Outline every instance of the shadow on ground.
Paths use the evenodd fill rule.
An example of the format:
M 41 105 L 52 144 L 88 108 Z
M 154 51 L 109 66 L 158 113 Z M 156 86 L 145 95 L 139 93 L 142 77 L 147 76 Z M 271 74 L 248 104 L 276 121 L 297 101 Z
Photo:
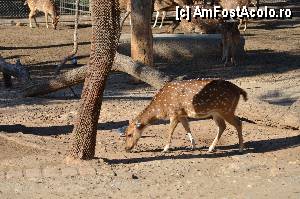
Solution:
M 24 125 L 20 124 L 15 124 L 13 125 L 0 125 L 0 134 L 2 132 L 1 131 L 7 133 L 15 133 L 30 134 L 34 135 L 45 136 L 58 135 L 71 133 L 73 129 L 73 125 L 56 126 L 44 127 L 28 127 Z M 128 125 L 128 121 L 116 121 L 118 122 L 110 121 L 112 122 L 100 123 L 98 125 L 98 130 L 115 130 L 124 126 Z
M 206 158 L 216 158 L 232 156 L 244 155 L 248 153 L 263 153 L 273 151 L 284 150 L 282 149 L 292 148 L 300 146 L 300 135 L 290 137 L 282 138 L 277 138 L 265 140 L 251 141 L 245 143 L 245 147 L 246 149 L 242 155 L 238 151 L 238 145 L 222 146 L 217 147 L 217 152 L 213 153 L 193 154 L 190 153 L 186 154 L 175 155 L 165 154 L 161 154 L 157 156 L 151 157 L 130 158 L 124 159 L 105 159 L 106 162 L 110 164 L 129 164 L 147 162 L 155 161 L 160 160 L 170 160 L 183 159 Z M 155 150 L 138 151 L 141 152 L 161 152 L 163 149 L 153 149 Z M 179 150 L 184 151 L 188 149 L 180 147 L 172 150 L 175 151 Z M 196 148 L 196 150 L 208 150 L 204 147 Z

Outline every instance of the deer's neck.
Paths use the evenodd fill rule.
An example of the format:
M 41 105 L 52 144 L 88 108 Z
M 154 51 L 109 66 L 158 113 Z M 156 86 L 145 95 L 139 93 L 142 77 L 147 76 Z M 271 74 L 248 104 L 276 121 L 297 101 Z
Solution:
M 142 113 L 138 116 L 137 120 L 143 125 L 146 126 L 151 123 L 151 121 L 155 120 L 156 118 L 157 120 L 157 112 L 155 106 L 156 105 L 151 104 L 145 108 Z

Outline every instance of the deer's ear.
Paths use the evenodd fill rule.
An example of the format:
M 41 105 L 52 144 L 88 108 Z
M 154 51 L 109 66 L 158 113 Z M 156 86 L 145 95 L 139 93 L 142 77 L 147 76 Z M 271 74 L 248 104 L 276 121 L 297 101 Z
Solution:
M 136 124 L 135 125 L 137 129 L 138 127 L 138 129 L 142 127 L 142 124 L 140 122 L 136 122 Z

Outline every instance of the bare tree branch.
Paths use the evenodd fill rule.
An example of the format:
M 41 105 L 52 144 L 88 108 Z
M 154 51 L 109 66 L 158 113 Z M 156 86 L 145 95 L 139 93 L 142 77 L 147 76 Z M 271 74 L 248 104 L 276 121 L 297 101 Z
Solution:
M 115 57 L 114 63 L 112 69 L 114 71 L 119 71 L 124 72 L 136 78 L 141 80 L 158 89 L 166 82 L 170 81 L 172 79 L 168 76 L 167 76 L 153 67 L 150 67 L 138 62 L 133 61 L 130 57 L 117 53 Z M 44 81 L 37 84 L 33 84 L 30 86 L 24 89 L 22 95 L 25 97 L 31 97 L 45 94 L 73 86 L 83 82 L 85 78 L 87 69 L 87 65 L 81 67 L 73 69 L 69 71 L 59 75 L 56 78 Z

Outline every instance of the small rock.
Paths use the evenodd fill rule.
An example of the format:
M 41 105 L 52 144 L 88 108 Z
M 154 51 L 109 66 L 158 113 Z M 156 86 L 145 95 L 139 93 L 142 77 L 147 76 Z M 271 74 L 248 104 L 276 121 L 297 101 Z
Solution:
M 132 179 L 140 179 L 134 174 L 132 174 Z

